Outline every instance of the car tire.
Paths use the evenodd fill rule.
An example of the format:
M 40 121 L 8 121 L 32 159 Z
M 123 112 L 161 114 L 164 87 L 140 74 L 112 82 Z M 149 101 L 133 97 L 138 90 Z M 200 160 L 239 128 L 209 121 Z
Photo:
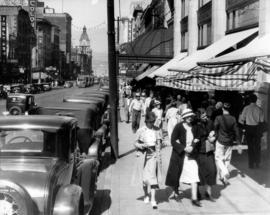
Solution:
M 17 212 L 21 212 L 21 214 L 23 214 L 32 215 L 37 214 L 37 209 L 33 203 L 33 202 L 30 195 L 29 194 L 23 187 L 18 184 L 14 183 L 10 181 L 2 180 L 0 180 L 0 192 L 1 200 L 4 201 L 7 199 L 9 200 L 5 203 L 11 206 L 9 207 L 13 209 L 12 214 L 20 214 Z M 0 211 L 3 212 L 5 215 L 4 211 Z
M 13 106 L 15 107 L 11 107 L 9 110 L 10 115 L 21 115 L 22 113 L 21 107 L 20 109 L 18 106 Z

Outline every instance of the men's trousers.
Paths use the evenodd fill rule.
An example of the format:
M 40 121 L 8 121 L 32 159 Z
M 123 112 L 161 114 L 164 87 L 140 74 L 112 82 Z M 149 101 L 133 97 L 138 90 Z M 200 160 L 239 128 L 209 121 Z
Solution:
M 259 126 L 254 126 L 246 125 L 246 137 L 248 148 L 248 159 L 249 167 L 253 167 L 255 165 L 259 165 L 261 160 L 261 151 L 260 140 L 261 136 L 259 128 Z
M 133 109 L 132 114 L 132 129 L 134 133 L 137 131 L 140 125 L 141 113 L 141 111 L 140 111 Z
M 221 179 L 227 178 L 229 175 L 229 167 L 231 159 L 232 153 L 232 146 L 229 146 L 223 145 L 217 141 L 216 143 L 215 156 L 216 163 L 220 178 Z

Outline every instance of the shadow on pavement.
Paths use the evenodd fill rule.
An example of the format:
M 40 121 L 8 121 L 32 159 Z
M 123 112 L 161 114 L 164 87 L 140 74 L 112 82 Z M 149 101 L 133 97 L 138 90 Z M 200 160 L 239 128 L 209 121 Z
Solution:
M 136 151 L 135 147 L 134 149 L 132 149 L 120 155 L 119 154 L 119 159 L 128 155 Z
M 94 204 L 92 210 L 89 215 L 100 215 L 102 214 L 110 208 L 112 201 L 110 195 L 111 191 L 107 189 L 103 190 L 97 190 L 96 194 L 95 195 Z
M 246 150 L 241 154 L 234 153 L 232 156 L 232 165 L 235 166 L 236 170 L 231 171 L 231 177 L 235 177 L 239 174 L 242 178 L 243 177 L 249 176 L 251 178 L 259 184 L 265 187 L 270 187 L 270 159 L 269 152 L 265 151 L 262 151 L 261 158 L 261 163 L 260 168 L 252 169 L 248 168 L 248 161 L 247 152 Z
M 111 165 L 115 163 L 115 159 L 113 158 L 112 157 L 110 152 L 105 152 L 101 159 L 101 163 L 99 171 L 100 172 L 106 169 Z

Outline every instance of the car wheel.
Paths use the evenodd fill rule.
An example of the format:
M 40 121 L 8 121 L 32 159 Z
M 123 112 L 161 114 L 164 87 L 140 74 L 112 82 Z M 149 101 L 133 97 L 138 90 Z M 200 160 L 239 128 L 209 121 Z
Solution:
M 30 196 L 24 188 L 19 185 L 9 181 L 1 180 L 0 181 L 0 208 L 1 214 L 24 214 L 31 215 L 36 214 L 37 210 L 34 206 L 32 200 Z
M 22 113 L 22 112 L 21 108 L 20 108 L 16 106 L 11 108 L 10 107 L 9 111 L 11 115 L 21 115 Z

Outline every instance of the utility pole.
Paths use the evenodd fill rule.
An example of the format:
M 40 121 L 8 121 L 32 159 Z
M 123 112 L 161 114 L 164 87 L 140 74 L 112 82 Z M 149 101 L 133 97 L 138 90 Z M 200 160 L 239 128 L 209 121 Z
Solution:
M 107 10 L 108 40 L 108 61 L 109 77 L 110 99 L 110 104 L 111 110 L 110 115 L 111 113 L 111 134 L 110 138 L 112 149 L 112 155 L 117 159 L 119 155 L 118 140 L 118 126 L 117 113 L 118 105 L 117 107 L 118 102 L 117 85 L 116 57 L 115 42 L 115 31 L 114 20 L 115 22 L 114 13 L 114 0 L 107 0 Z

